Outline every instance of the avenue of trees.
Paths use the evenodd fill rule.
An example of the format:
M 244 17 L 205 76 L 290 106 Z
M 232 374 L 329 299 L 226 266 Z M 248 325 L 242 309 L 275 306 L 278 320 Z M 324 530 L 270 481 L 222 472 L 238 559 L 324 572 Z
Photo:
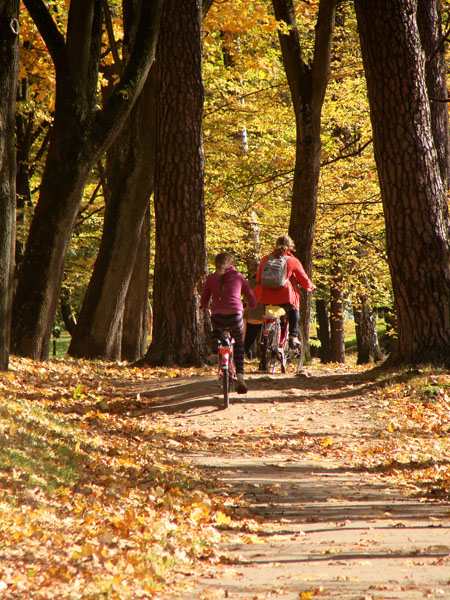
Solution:
M 288 232 L 295 241 L 297 254 L 318 288 L 315 294 L 302 296 L 302 334 L 308 340 L 310 315 L 315 316 L 323 361 L 344 361 L 343 315 L 350 311 L 355 320 L 359 363 L 382 358 L 375 330 L 377 309 L 389 318 L 395 331 L 390 363 L 450 365 L 450 250 L 448 205 L 449 147 L 446 41 L 443 25 L 448 3 L 437 0 L 353 0 L 230 0 L 223 2 L 192 0 L 52 0 L 0 0 L 0 370 L 7 370 L 10 353 L 44 361 L 49 354 L 52 331 L 61 314 L 71 334 L 70 356 L 137 361 L 144 365 L 202 365 L 208 353 L 208 317 L 199 307 L 199 290 L 216 251 L 231 250 L 243 272 L 268 251 L 277 235 Z M 154 315 L 151 342 L 147 343 L 149 311 Z

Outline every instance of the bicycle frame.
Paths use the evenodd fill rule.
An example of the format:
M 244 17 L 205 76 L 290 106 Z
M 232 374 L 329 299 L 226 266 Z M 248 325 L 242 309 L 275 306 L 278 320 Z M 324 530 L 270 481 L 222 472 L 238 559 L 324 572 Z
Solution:
M 286 373 L 286 363 L 299 355 L 298 351 L 287 347 L 289 325 L 286 313 L 284 311 L 278 315 L 265 314 L 263 318 L 262 339 L 261 346 L 263 370 L 270 370 L 273 374 L 279 361 L 282 373 Z M 267 313 L 274 312 L 273 309 L 278 307 L 269 306 Z
M 222 383 L 224 399 L 224 408 L 229 407 L 229 394 L 231 390 L 231 383 L 236 380 L 236 376 L 234 372 L 233 355 L 233 348 L 234 340 L 231 336 L 230 332 L 224 330 L 222 333 L 223 339 L 219 338 L 218 351 L 218 378 Z

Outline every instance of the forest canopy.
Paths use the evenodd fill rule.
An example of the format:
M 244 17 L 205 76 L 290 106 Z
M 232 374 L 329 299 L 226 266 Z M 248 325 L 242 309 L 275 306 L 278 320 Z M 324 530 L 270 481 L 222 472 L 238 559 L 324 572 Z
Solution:
M 200 20 L 201 74 L 201 140 L 198 145 L 205 162 L 199 167 L 203 185 L 199 207 L 205 224 L 205 248 L 208 268 L 212 268 L 214 255 L 221 250 L 234 253 L 237 267 L 249 277 L 252 263 L 269 251 L 278 235 L 290 232 L 299 243 L 298 252 L 318 289 L 316 299 L 327 306 L 334 293 L 338 298 L 338 312 L 330 322 L 368 306 L 372 315 L 397 313 L 399 292 L 392 288 L 392 258 L 386 248 L 386 200 L 379 185 L 380 165 L 373 148 L 374 102 L 367 88 L 369 53 L 362 62 L 361 45 L 364 17 L 370 11 L 364 2 L 354 2 L 267 0 L 211 2 L 192 0 L 186 10 Z M 170 2 L 141 3 L 137 0 L 77 2 L 26 0 L 17 7 L 20 19 L 18 91 L 15 112 L 15 143 L 17 151 L 15 276 L 16 275 L 11 351 L 44 359 L 48 353 L 52 328 L 68 327 L 68 313 L 75 324 L 93 280 L 107 236 L 118 236 L 127 202 L 139 192 L 143 197 L 136 227 L 148 249 L 147 280 L 139 285 L 147 287 L 150 306 L 154 300 L 153 275 L 162 259 L 153 196 L 160 189 L 156 140 L 164 111 L 163 85 L 153 66 L 161 20 L 175 31 L 181 21 Z M 311 201 L 294 187 L 299 185 L 299 145 L 307 127 L 306 110 L 319 111 L 320 137 L 314 151 L 321 159 L 313 196 L 311 233 L 302 237 L 302 217 L 293 217 L 294 203 Z M 426 53 L 431 65 L 444 53 L 448 15 L 447 3 L 405 0 L 392 13 L 394 21 L 411 5 L 417 18 L 417 50 Z M 127 290 L 135 260 L 124 268 L 122 298 L 116 310 L 115 324 L 105 325 L 106 356 L 123 358 Z M 323 72 L 323 103 L 308 106 L 308 86 L 318 78 L 324 19 L 330 14 L 328 70 Z M 33 288 L 26 270 L 42 264 L 39 235 L 52 241 L 57 268 L 49 258 L 47 291 Z M 287 63 L 286 40 L 297 39 L 300 100 L 295 97 Z M 58 193 L 67 206 L 65 242 L 49 229 L 58 201 Z M 139 315 L 135 357 L 142 356 L 147 340 L 141 339 L 148 308 Z M 40 314 L 25 302 L 33 296 L 54 296 L 46 306 L 43 299 Z M 37 312 L 35 326 L 25 322 L 23 314 Z M 203 345 L 203 324 L 193 315 L 193 319 Z M 187 210 L 184 220 L 197 218 Z M 149 216 L 142 212 L 149 199 Z M 311 305 L 314 323 L 317 306 Z M 427 80 L 429 95 L 431 70 Z

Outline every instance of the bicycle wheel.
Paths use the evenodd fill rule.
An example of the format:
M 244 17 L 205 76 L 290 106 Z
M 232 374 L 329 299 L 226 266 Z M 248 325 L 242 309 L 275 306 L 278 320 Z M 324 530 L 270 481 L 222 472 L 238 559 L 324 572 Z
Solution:
M 264 334 L 261 344 L 260 368 L 260 370 L 267 371 L 268 369 L 268 336 Z
M 223 389 L 224 407 L 225 409 L 229 407 L 230 382 L 230 373 L 228 367 L 222 369 L 222 381 Z
M 270 364 L 270 369 L 273 374 L 277 368 L 277 363 L 280 363 L 282 373 L 286 372 L 283 370 L 284 364 L 284 357 L 282 348 L 280 348 L 281 332 L 281 326 L 280 321 L 281 320 L 277 319 L 274 324 L 272 330 L 270 338 L 271 353 Z

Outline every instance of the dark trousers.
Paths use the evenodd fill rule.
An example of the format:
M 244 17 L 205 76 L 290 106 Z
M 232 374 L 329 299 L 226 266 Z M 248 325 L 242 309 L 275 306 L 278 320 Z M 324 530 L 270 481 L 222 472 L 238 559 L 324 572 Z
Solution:
M 281 305 L 285 310 L 288 316 L 289 330 L 289 337 L 298 337 L 299 333 L 298 334 L 299 314 L 299 310 L 289 303 Z
M 261 323 L 251 323 L 247 322 L 246 332 L 245 336 L 244 345 L 245 354 L 250 358 L 252 358 L 251 354 L 251 350 L 254 343 L 260 331 L 261 327 Z
M 221 336 L 221 331 L 225 330 L 229 330 L 234 340 L 234 360 L 236 371 L 236 373 L 244 374 L 244 356 L 243 333 L 244 327 L 243 322 L 242 313 L 224 314 L 226 313 L 217 313 L 211 315 L 211 321 L 213 329 L 212 334 L 214 349 L 217 349 L 218 341 Z

